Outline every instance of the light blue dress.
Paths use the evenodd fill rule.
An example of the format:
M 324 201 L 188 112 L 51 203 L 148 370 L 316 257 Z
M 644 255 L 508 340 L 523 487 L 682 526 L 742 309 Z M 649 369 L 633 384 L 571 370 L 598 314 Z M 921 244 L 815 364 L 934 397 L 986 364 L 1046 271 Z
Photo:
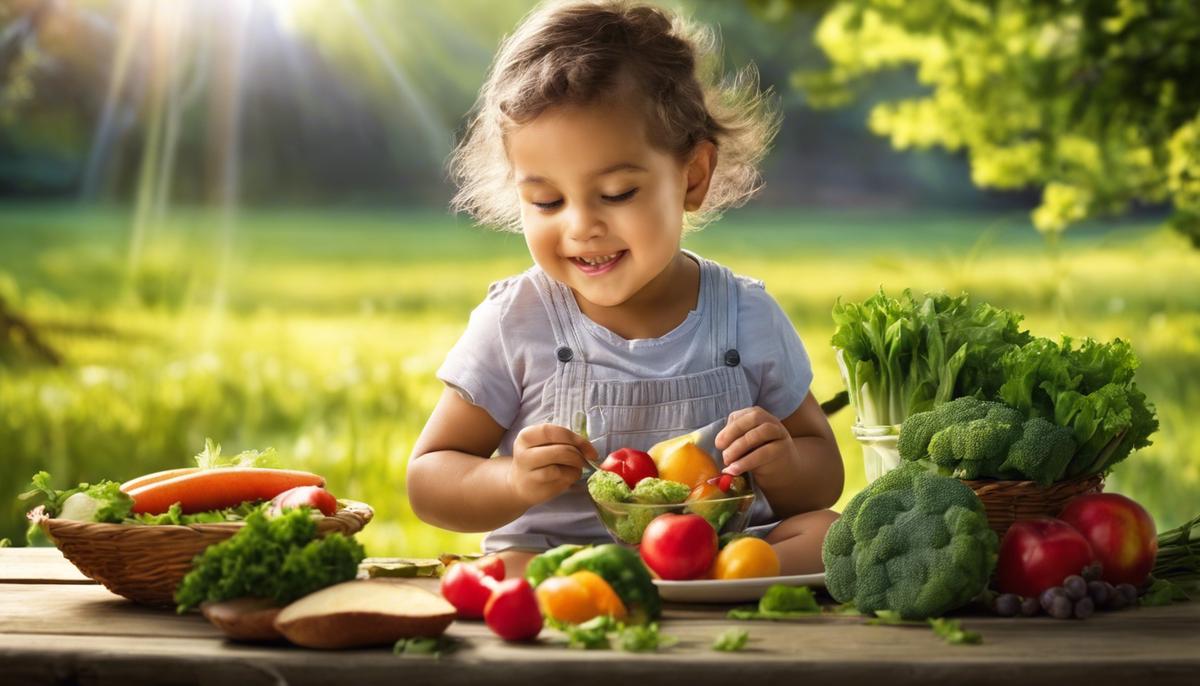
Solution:
M 589 436 L 601 457 L 623 446 L 645 450 L 661 440 L 700 429 L 704 448 L 717 459 L 712 442 L 731 412 L 758 404 L 782 419 L 796 410 L 807 394 L 813 376 L 807 355 L 789 320 L 759 282 L 736 276 L 723 266 L 686 251 L 700 266 L 700 292 L 696 309 L 676 328 L 659 339 L 626 340 L 583 315 L 570 289 L 535 267 L 521 275 L 492 285 L 487 300 L 474 311 L 466 332 L 448 355 L 437 376 L 470 402 L 482 407 L 507 430 L 497 453 L 510 456 L 516 435 L 526 426 L 548 422 L 571 428 L 577 412 L 587 413 Z M 513 548 L 540 551 L 565 543 L 610 542 L 581 480 L 565 492 L 484 537 L 484 552 Z M 778 522 L 760 491 L 751 514 L 751 533 L 762 535 Z

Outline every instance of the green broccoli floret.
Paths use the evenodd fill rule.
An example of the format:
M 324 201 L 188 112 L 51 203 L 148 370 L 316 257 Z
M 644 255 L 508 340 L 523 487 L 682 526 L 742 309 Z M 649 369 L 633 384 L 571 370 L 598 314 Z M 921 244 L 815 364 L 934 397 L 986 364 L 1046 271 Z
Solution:
M 983 505 L 973 491 L 956 479 L 940 475 L 908 462 L 879 478 L 852 499 L 839 519 L 829 529 L 822 549 L 828 591 L 840 603 L 852 602 L 862 612 L 894 611 L 904 618 L 919 619 L 938 616 L 966 604 L 985 588 L 996 561 L 997 537 L 987 524 Z
M 588 478 L 587 489 L 592 499 L 598 502 L 628 502 L 631 496 L 631 491 L 622 477 L 616 473 L 603 470 L 597 470 Z
M 1011 445 L 1006 460 L 998 467 L 1001 473 L 1016 473 L 1037 482 L 1040 486 L 1048 486 L 1062 477 L 1076 449 L 1072 429 L 1055 425 L 1039 417 L 1025 422 L 1021 437 Z
M 664 513 L 659 508 L 648 508 L 630 507 L 626 512 L 615 516 L 612 526 L 619 540 L 627 544 L 636 545 L 640 543 L 644 531 L 651 521 Z
M 963 397 L 937 406 L 931 410 L 910 415 L 903 423 L 898 438 L 897 447 L 902 460 L 913 461 L 925 459 L 928 455 L 930 442 L 936 434 L 951 425 L 982 418 L 987 415 L 987 403 L 973 397 Z
M 1063 477 L 1077 447 L 1071 431 L 1040 418 L 1027 419 L 1020 411 L 1001 403 L 984 401 L 969 397 L 954 400 L 927 412 L 911 415 L 901 427 L 897 445 L 904 461 L 927 460 L 937 466 L 941 473 L 963 479 L 995 478 L 1002 479 L 1028 479 L 1047 485 Z
M 646 504 L 675 504 L 684 503 L 691 490 L 686 484 L 653 477 L 647 477 L 639 481 L 631 492 L 632 502 Z
M 980 402 L 972 412 L 983 409 L 986 413 L 983 417 L 954 423 L 937 432 L 928 443 L 928 451 L 931 461 L 962 479 L 976 479 L 983 475 L 996 474 L 1005 458 L 1010 445 L 1020 438 L 1024 419 L 1019 412 L 1002 404 Z

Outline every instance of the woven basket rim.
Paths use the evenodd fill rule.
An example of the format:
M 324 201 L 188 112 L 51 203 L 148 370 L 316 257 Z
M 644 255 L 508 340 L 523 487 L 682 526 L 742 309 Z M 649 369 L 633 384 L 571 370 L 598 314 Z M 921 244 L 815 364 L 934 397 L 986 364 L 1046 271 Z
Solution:
M 76 535 L 139 535 L 134 532 L 155 531 L 190 531 L 198 533 L 216 530 L 236 530 L 244 527 L 244 521 L 221 522 L 186 524 L 156 524 L 93 522 L 54 518 L 45 514 L 45 505 L 40 505 L 27 513 L 27 518 L 32 522 L 45 528 L 71 527 Z M 374 512 L 370 506 L 360 501 L 342 499 L 340 502 L 343 506 L 332 515 L 317 518 L 318 525 L 324 520 L 341 520 L 349 524 L 357 524 L 355 531 L 360 530 L 372 520 Z

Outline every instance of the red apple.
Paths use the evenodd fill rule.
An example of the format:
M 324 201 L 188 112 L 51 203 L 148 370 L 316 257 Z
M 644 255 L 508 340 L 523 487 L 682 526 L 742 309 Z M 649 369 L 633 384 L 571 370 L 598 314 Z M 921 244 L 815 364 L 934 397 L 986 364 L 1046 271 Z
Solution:
M 1041 518 L 1014 522 L 1005 535 L 1000 546 L 996 573 L 997 587 L 1001 593 L 1012 593 L 1025 597 L 1036 597 L 1045 589 L 1061 585 L 1066 576 L 1078 574 L 1096 558 L 1087 539 L 1070 525 L 1058 519 Z
M 630 488 L 634 488 L 639 481 L 648 477 L 658 477 L 658 470 L 651 456 L 645 452 L 629 448 L 621 448 L 609 454 L 601 465 L 601 469 L 607 471 L 615 473 L 622 477 Z
M 712 565 L 718 549 L 717 534 L 707 520 L 697 514 L 666 514 L 656 518 L 646 527 L 639 548 L 640 554 L 647 566 L 664 580 L 682 580 L 699 578 L 705 574 Z
M 1128 583 L 1139 586 L 1145 583 L 1155 563 L 1158 548 L 1156 529 L 1153 519 L 1145 509 L 1130 498 L 1113 493 L 1079 495 L 1068 502 L 1059 517 L 1079 531 L 1089 542 L 1097 559 L 1102 564 L 1101 579 L 1113 584 Z

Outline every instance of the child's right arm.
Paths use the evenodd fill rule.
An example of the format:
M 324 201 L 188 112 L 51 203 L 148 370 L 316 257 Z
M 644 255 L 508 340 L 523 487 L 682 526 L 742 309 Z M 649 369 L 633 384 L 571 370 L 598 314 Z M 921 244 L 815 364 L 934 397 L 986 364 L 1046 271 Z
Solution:
M 531 507 L 559 495 L 580 478 L 586 458 L 597 460 L 594 447 L 581 436 L 557 425 L 541 424 L 526 427 L 517 435 L 512 456 L 491 457 L 506 431 L 482 408 L 466 401 L 454 390 L 447 387 L 416 442 L 407 470 L 407 492 L 412 509 L 422 520 L 445 529 L 469 532 L 490 531 L 514 520 Z

